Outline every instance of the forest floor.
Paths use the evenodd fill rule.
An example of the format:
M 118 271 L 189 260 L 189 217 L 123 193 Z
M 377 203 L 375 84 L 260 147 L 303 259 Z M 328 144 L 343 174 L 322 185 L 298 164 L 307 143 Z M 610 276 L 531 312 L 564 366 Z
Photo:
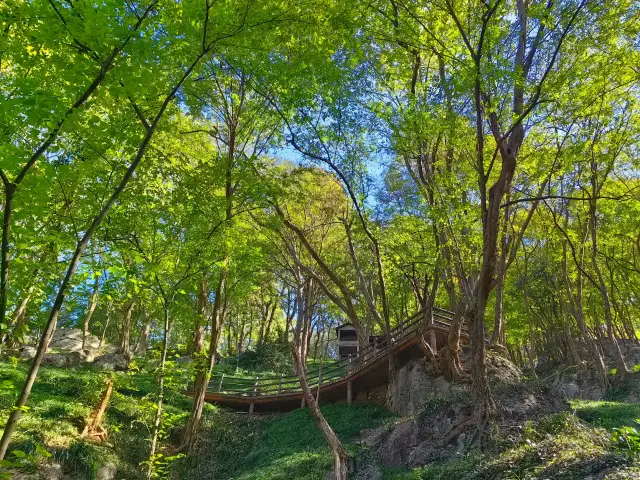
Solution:
M 354 478 L 375 480 L 442 479 L 471 480 L 488 479 L 565 479 L 578 480 L 607 478 L 612 480 L 640 478 L 640 464 L 616 447 L 613 437 L 614 428 L 633 425 L 640 416 L 640 404 L 621 401 L 624 392 L 614 390 L 604 401 L 574 401 L 567 411 L 524 421 L 518 435 L 497 440 L 494 449 L 484 456 L 474 452 L 462 452 L 453 459 L 419 468 L 386 468 L 359 442 L 361 431 L 394 424 L 399 418 L 380 406 L 365 404 L 331 404 L 321 409 L 356 461 Z M 87 442 L 79 437 L 85 420 L 97 403 L 108 373 L 89 366 L 71 369 L 43 367 L 33 390 L 29 408 L 23 415 L 8 457 L 13 464 L 5 473 L 6 478 L 45 478 L 43 465 L 58 464 L 67 480 L 98 478 L 98 471 L 106 465 L 116 466 L 118 479 L 142 479 L 140 464 L 146 460 L 154 409 L 153 396 L 157 385 L 150 368 L 142 366 L 128 374 L 116 374 L 115 387 L 104 422 L 110 437 L 102 444 Z M 207 406 L 199 448 L 193 455 L 171 461 L 171 478 L 227 480 L 277 479 L 324 480 L 331 468 L 331 455 L 307 408 L 283 414 L 252 416 Z M 170 425 L 162 442 L 166 456 L 171 457 L 178 440 L 178 431 L 190 409 L 190 400 L 180 393 L 187 369 L 176 368 L 168 383 L 165 423 Z M 26 372 L 27 364 L 0 361 L 0 414 L 5 419 Z M 430 402 L 425 408 L 438 408 L 438 402 Z

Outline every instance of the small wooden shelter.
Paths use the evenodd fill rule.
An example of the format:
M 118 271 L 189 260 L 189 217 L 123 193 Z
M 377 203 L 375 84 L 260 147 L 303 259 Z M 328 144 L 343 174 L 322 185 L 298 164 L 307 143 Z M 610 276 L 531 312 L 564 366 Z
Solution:
M 358 356 L 359 346 L 356 329 L 351 323 L 345 323 L 335 328 L 338 341 L 338 358 L 343 359 L 351 357 L 353 358 Z

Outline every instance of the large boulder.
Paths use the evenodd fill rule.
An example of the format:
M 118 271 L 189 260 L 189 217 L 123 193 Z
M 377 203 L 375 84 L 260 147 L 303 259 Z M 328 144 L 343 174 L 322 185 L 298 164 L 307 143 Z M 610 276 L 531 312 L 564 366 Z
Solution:
M 434 398 L 449 399 L 465 390 L 465 386 L 452 384 L 443 377 L 434 375 L 432 364 L 424 359 L 407 364 L 398 371 L 393 381 L 388 388 L 387 405 L 390 410 L 402 416 L 407 416 L 417 414 L 428 401 Z
M 55 331 L 51 342 L 49 346 L 50 349 L 56 349 L 81 352 L 83 351 L 83 332 L 81 329 L 73 328 L 62 328 Z M 97 350 L 100 345 L 100 339 L 96 336 L 89 334 L 86 339 L 84 350 Z
M 48 353 L 44 355 L 42 361 L 42 365 L 48 365 L 61 368 L 70 368 L 79 366 L 82 363 L 86 361 L 86 357 L 83 353 L 72 351 L 74 352 L 58 353 Z
M 93 364 L 106 370 L 127 371 L 129 364 L 129 359 L 124 354 L 116 353 L 111 354 L 107 354 L 99 356 L 94 360 Z
M 37 352 L 37 348 L 32 346 L 26 346 L 21 349 L 19 359 L 24 361 L 26 360 L 30 360 L 34 358 Z
M 567 399 L 578 398 L 592 400 L 598 400 L 603 398 L 606 392 L 601 386 L 596 373 L 594 369 L 586 370 L 578 369 L 565 369 L 557 372 L 550 389 L 550 393 L 554 396 Z

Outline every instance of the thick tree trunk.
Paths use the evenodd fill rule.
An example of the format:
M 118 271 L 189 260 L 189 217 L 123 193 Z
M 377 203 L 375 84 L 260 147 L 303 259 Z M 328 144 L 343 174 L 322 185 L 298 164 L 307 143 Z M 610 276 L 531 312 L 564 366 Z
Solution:
M 86 340 L 89 334 L 90 321 L 95 310 L 97 306 L 98 299 L 99 285 L 99 276 L 96 275 L 95 279 L 94 288 L 91 296 L 89 302 L 88 308 L 84 318 L 83 327 L 83 332 L 82 349 L 84 350 L 86 347 Z
M 207 298 L 207 290 L 206 275 L 204 275 L 200 283 L 199 290 L 196 315 L 192 337 L 189 345 L 187 348 L 187 355 L 196 354 L 200 353 L 203 347 L 204 335 L 205 311 L 208 303 Z
M 306 370 L 301 358 L 298 353 L 299 347 L 292 343 L 291 348 L 293 358 L 306 402 L 320 430 L 330 447 L 334 458 L 334 480 L 348 480 L 348 456 L 341 442 L 324 417 L 308 384 L 306 376 Z
M 182 438 L 181 450 L 191 451 L 195 446 L 197 442 L 197 434 L 200 424 L 205 401 L 205 396 L 213 368 L 215 364 L 215 355 L 222 327 L 224 321 L 225 311 L 223 296 L 226 290 L 226 279 L 227 273 L 226 264 L 223 267 L 218 284 L 216 288 L 213 309 L 211 316 L 211 328 L 209 349 L 205 361 L 199 362 L 195 365 L 196 374 L 194 383 L 193 394 L 193 403 L 191 413 L 184 430 Z
M 141 357 L 145 356 L 148 348 L 148 339 L 151 327 L 151 317 L 147 314 L 146 309 L 143 309 L 143 323 L 137 343 L 137 344 L 134 350 L 134 354 Z

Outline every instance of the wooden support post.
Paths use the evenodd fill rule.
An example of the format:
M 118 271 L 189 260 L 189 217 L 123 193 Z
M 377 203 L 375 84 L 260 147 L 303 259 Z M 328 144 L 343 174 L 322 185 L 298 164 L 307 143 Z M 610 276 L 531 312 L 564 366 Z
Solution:
M 282 385 L 283 381 L 284 373 L 281 373 L 279 381 L 278 392 L 278 394 L 280 394 L 282 389 Z
M 301 403 L 301 407 L 299 408 L 305 408 L 305 404 L 306 405 L 304 393 L 302 394 Z
M 350 405 L 352 404 L 352 382 L 350 379 L 347 383 L 347 404 Z
M 224 377 L 224 373 L 222 373 L 219 384 L 218 391 L 219 392 L 223 391 L 222 390 L 222 386 Z
M 250 404 L 249 411 L 249 415 L 253 415 L 254 409 L 254 402 L 251 402 Z
M 436 352 L 438 351 L 437 346 L 437 342 L 435 330 L 432 328 L 430 331 L 430 345 L 433 351 Z

